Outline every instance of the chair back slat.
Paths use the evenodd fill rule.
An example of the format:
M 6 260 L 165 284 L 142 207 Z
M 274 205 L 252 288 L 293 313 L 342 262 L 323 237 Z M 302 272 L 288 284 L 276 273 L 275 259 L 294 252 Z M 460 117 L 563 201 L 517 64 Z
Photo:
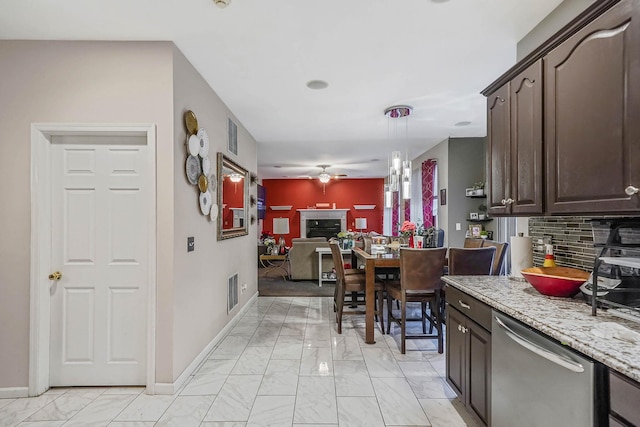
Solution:
M 487 247 L 492 246 L 496 247 L 496 251 L 493 262 L 491 275 L 500 275 L 503 268 L 504 261 L 508 246 L 506 242 L 502 243 L 493 241 L 485 240 L 482 247 Z
M 478 248 L 482 247 L 484 239 L 472 238 L 465 238 L 464 243 L 464 248 Z
M 400 280 L 401 288 L 408 291 L 427 290 L 434 290 L 441 289 L 442 285 L 441 279 L 443 272 L 447 248 L 425 249 L 414 249 L 402 248 L 400 251 Z
M 449 275 L 490 275 L 492 271 L 494 257 L 496 252 L 496 247 L 491 246 L 479 248 L 449 248 L 448 265 Z

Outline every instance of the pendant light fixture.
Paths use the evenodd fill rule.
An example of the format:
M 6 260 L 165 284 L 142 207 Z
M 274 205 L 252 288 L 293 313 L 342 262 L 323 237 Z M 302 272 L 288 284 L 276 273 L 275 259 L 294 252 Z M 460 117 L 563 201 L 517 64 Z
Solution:
M 387 185 L 385 187 L 385 207 L 392 207 L 392 193 L 400 191 L 403 200 L 410 199 L 411 195 L 411 162 L 408 158 L 408 153 L 405 161 L 402 161 L 402 156 L 401 151 L 396 151 L 391 152 L 391 159 L 389 167 L 389 173 Z M 398 120 L 405 119 L 405 140 L 408 140 L 408 118 L 412 112 L 412 107 L 407 105 L 396 105 L 387 108 L 384 113 L 389 122 L 389 134 L 392 121 L 394 125 L 394 134 L 397 144 L 398 134 Z

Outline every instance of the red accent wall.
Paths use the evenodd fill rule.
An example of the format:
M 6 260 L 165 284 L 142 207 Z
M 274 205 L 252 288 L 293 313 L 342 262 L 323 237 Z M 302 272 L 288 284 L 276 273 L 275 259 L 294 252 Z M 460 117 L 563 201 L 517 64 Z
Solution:
M 289 217 L 290 234 L 284 236 L 288 246 L 291 246 L 291 238 L 300 237 L 300 215 L 297 209 L 306 209 L 314 206 L 318 203 L 329 203 L 332 208 L 334 202 L 337 209 L 350 209 L 347 213 L 347 225 L 348 229 L 355 231 L 355 218 L 367 218 L 367 227 L 364 231 L 374 231 L 382 233 L 383 223 L 383 197 L 384 179 L 380 178 L 363 179 L 344 179 L 332 180 L 325 185 L 325 190 L 323 195 L 323 184 L 317 179 L 263 179 L 262 184 L 266 190 L 266 204 L 267 208 L 262 231 L 272 234 L 274 217 Z M 355 210 L 354 205 L 375 205 L 374 210 Z M 274 206 L 284 206 L 293 205 L 290 211 L 275 211 L 270 208 Z
M 243 196 L 244 180 L 234 184 L 226 175 L 223 179 L 223 192 L 226 205 L 223 209 L 222 212 L 223 229 L 229 229 L 233 227 L 233 212 L 229 208 L 243 208 L 244 201 Z

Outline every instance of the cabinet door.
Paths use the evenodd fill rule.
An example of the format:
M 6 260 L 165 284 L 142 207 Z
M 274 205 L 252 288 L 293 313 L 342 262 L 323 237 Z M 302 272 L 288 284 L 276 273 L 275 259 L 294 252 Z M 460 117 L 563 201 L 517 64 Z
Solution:
M 490 399 L 491 377 L 490 373 L 491 367 L 491 336 L 488 332 L 471 320 L 467 318 L 467 333 L 468 356 L 467 379 L 467 405 L 485 425 L 489 425 Z
M 513 214 L 543 214 L 543 172 L 542 111 L 542 59 L 529 67 L 510 82 L 511 89 L 510 96 L 511 111 L 510 172 L 511 185 L 509 194 L 513 202 L 510 207 Z
M 465 323 L 465 317 L 450 306 L 446 307 L 446 362 L 447 380 L 454 390 L 463 401 L 464 390 L 466 378 L 465 377 L 465 334 L 461 331 Z
M 627 196 L 624 189 L 629 185 L 640 186 L 640 0 L 623 0 L 576 33 L 544 58 L 545 130 L 547 178 L 547 212 L 552 213 L 589 213 L 636 212 L 640 210 L 639 195 Z
M 489 214 L 498 215 L 509 213 L 508 205 L 502 202 L 508 198 L 508 191 L 510 184 L 509 176 L 510 146 L 510 112 L 509 99 L 510 85 L 509 82 L 487 98 L 487 170 L 486 174 L 488 191 L 488 206 Z

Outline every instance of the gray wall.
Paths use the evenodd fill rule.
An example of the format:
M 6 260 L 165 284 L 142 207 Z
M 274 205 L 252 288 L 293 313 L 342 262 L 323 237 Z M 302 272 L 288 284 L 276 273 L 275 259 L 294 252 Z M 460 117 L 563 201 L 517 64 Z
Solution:
M 521 60 L 573 19 L 596 0 L 565 0 L 555 9 L 532 30 L 524 37 L 520 41 L 517 45 L 517 61 Z
M 448 213 L 448 230 L 449 238 L 448 243 L 450 247 L 462 247 L 464 243 L 465 233 L 470 222 L 466 220 L 471 212 L 478 212 L 478 206 L 486 203 L 486 199 L 466 197 L 465 190 L 470 187 L 476 182 L 485 181 L 485 138 L 449 138 L 449 154 L 447 202 L 449 206 Z M 461 223 L 461 230 L 457 232 L 455 228 L 456 223 Z M 483 223 L 487 225 L 492 223 Z
M 194 109 L 212 136 L 213 154 L 224 146 L 227 117 L 232 114 L 170 42 L 94 42 L 0 41 L 0 182 L 0 236 L 0 388 L 28 387 L 30 292 L 30 124 L 38 123 L 154 123 L 156 127 L 157 227 L 157 269 L 156 382 L 171 383 L 233 317 L 226 314 L 226 292 L 222 293 L 229 271 L 239 271 L 241 284 L 247 283 L 249 290 L 240 300 L 239 310 L 257 288 L 257 273 L 255 267 L 255 236 L 251 235 L 224 242 L 215 242 L 215 226 L 198 213 L 197 195 L 185 184 L 184 171 L 185 152 L 184 148 L 185 134 L 182 115 L 186 108 Z M 251 170 L 256 170 L 256 143 L 246 131 L 239 126 L 240 164 Z M 195 236 L 197 249 L 189 259 L 185 254 L 187 234 Z M 242 259 L 250 259 L 251 270 L 240 265 Z

